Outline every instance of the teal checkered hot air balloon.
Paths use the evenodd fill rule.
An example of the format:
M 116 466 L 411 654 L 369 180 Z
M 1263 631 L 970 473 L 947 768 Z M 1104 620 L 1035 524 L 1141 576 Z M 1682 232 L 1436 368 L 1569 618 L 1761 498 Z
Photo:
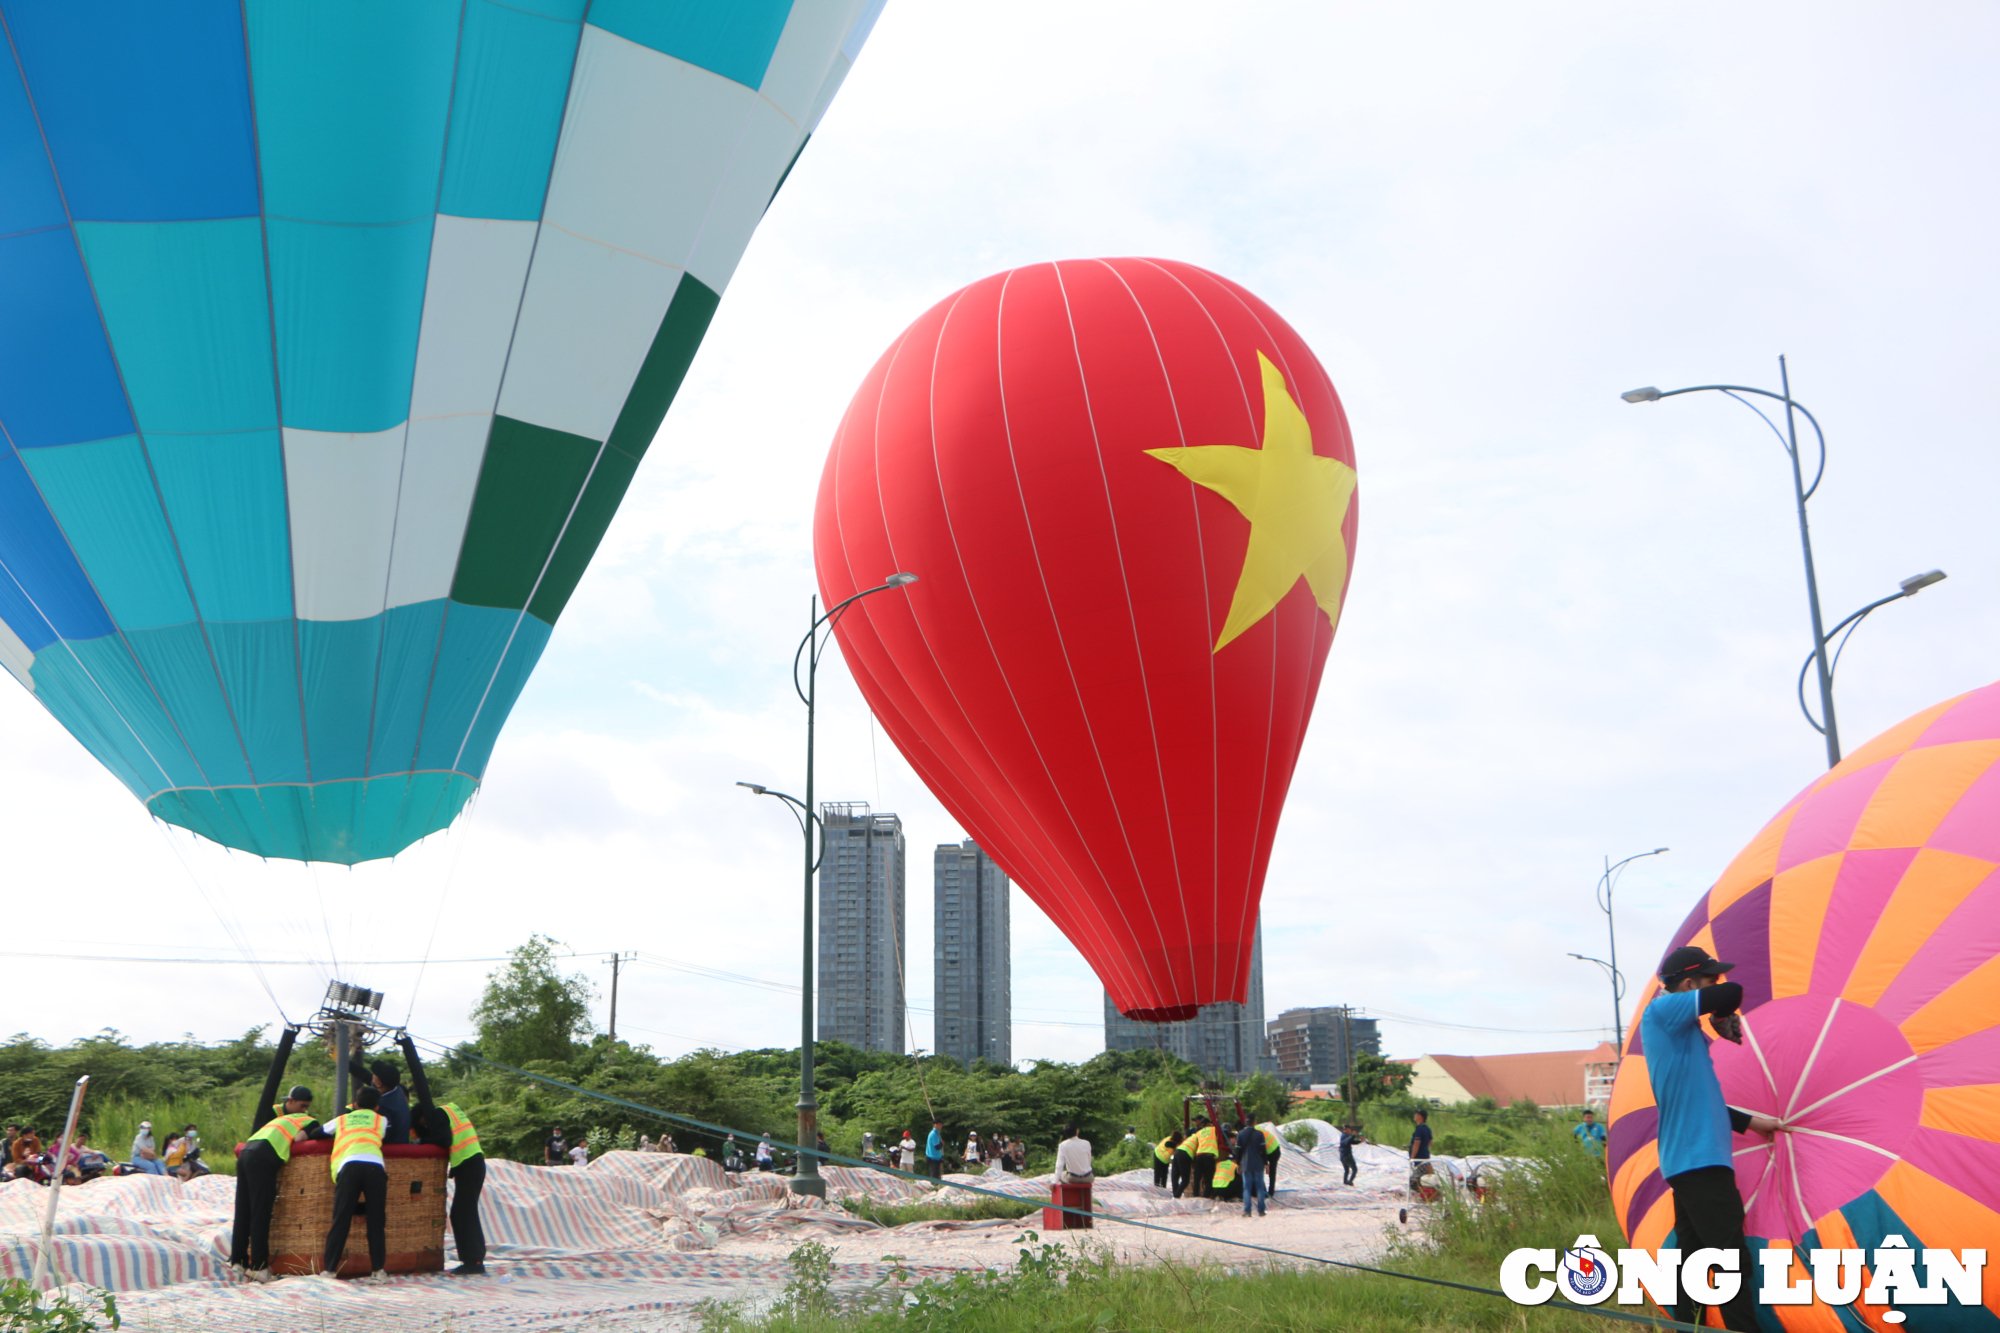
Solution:
M 860 47 L 880 0 L 0 0 L 0 610 L 0 662 L 159 818 L 261 856 L 350 863 L 390 855 L 450 823 L 478 786 L 497 736 L 665 414 L 747 240 Z

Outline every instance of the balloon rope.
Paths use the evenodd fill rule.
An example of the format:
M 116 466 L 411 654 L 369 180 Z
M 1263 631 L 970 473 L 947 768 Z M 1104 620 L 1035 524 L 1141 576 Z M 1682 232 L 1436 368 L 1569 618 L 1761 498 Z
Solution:
M 470 821 L 461 821 L 456 829 L 446 834 L 449 838 L 455 833 L 453 852 L 423 953 L 423 960 L 411 989 L 410 1002 L 404 1025 L 406 1029 L 413 1018 L 417 999 L 436 940 L 438 931 L 470 834 Z
M 1471 1284 L 1341 1260 L 1210 1234 L 1193 1232 L 1115 1214 L 1050 1203 L 1047 1208 L 1078 1217 L 1315 1264 L 1510 1300 L 1503 1291 Z M 425 1038 L 418 1041 L 441 1057 L 462 1059 L 575 1095 L 613 1105 L 670 1123 L 698 1129 L 716 1136 L 738 1134 L 754 1140 L 756 1135 L 743 1129 L 712 1123 L 497 1062 L 463 1048 L 451 1048 Z M 1022 1196 L 961 1181 L 934 1179 L 911 1172 L 773 1139 L 775 1147 L 815 1157 L 820 1161 L 928 1184 L 941 1189 L 1020 1202 Z M 1554 1297 L 1549 1306 L 1566 1312 L 1656 1328 L 1702 1333 L 1703 1326 L 1655 1316 L 1604 1308 L 1578 1306 Z
M 183 854 L 167 824 L 155 817 L 148 821 L 154 825 L 196 890 L 252 970 L 253 974 L 286 1025 L 293 1026 L 260 962 L 250 948 L 238 922 L 218 905 L 199 875 Z
M 889 933 L 893 949 L 900 991 L 903 999 L 906 1033 L 919 1081 L 921 1094 L 934 1124 L 936 1120 L 936 1112 L 928 1091 L 927 1080 L 921 1060 L 918 1056 L 913 1022 L 908 1001 L 908 985 L 899 930 L 891 929 Z M 933 1020 L 934 1029 L 933 1040 L 937 1040 L 935 1004 L 934 995 Z

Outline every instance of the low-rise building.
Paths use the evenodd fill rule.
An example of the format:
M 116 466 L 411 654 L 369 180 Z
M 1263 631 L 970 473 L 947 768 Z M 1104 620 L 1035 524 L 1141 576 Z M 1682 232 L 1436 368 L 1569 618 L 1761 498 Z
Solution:
M 1615 1072 L 1618 1057 L 1608 1041 L 1592 1049 L 1480 1056 L 1424 1055 L 1412 1062 L 1415 1075 L 1408 1092 L 1416 1098 L 1446 1105 L 1488 1098 L 1504 1106 L 1525 1100 L 1547 1108 L 1602 1106 L 1608 1103 L 1611 1077 Z

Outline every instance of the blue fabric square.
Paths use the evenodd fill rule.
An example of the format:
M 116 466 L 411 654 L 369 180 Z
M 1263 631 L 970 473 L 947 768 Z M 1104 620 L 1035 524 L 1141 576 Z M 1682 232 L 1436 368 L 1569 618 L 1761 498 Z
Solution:
M 540 218 L 565 109 L 581 23 L 553 21 L 492 0 L 472 0 L 467 9 L 452 107 L 440 212 L 463 217 L 528 220 Z
M 197 618 L 146 459 L 136 437 L 125 438 L 30 451 L 23 459 L 66 538 L 114 620 L 126 630 L 190 623 Z
M 431 215 L 417 222 L 400 226 L 348 227 L 272 220 L 269 230 L 284 426 L 322 431 L 364 433 L 387 429 L 407 420 L 433 229 Z
M 308 778 L 294 622 L 288 619 L 249 623 L 210 623 L 208 633 L 222 683 L 233 708 L 254 781 L 261 783 L 307 782 Z
M 272 217 L 374 224 L 402 223 L 434 212 L 460 22 L 460 5 L 399 0 L 340 0 L 336 3 L 297 3 L 293 0 L 249 0 L 248 12 L 265 210 Z
M 293 590 L 283 454 L 278 431 L 272 430 L 238 435 L 149 437 L 148 448 L 168 521 L 202 618 L 212 623 L 289 619 L 293 610 Z
M 0 191 L 0 236 L 33 229 L 66 225 L 66 216 L 48 162 L 46 149 L 17 69 L 11 61 L 0 61 L 0 180 L 7 187 Z
M 17 448 L 28 449 L 131 434 L 133 427 L 85 272 L 70 232 L 65 228 L 0 238 L 0 372 L 0 425 Z
M 139 427 L 143 432 L 214 433 L 275 428 L 278 424 L 261 224 L 255 218 L 213 222 L 82 223 L 76 231 Z
M 97 638 L 112 633 L 112 622 L 17 454 L 0 448 L 0 582 L 12 604 L 7 620 L 28 646 L 38 650 L 56 637 L 75 640 Z
M 109 0 L 7 0 L 6 17 L 71 210 L 77 220 L 158 220 L 254 216 L 258 212 L 243 34 L 238 0 L 175 0 L 171 3 L 114 3 Z
M 168 712 L 204 774 L 206 786 L 248 785 L 251 779 L 232 706 L 224 696 L 221 679 L 202 626 L 196 623 L 161 628 L 128 630 L 126 637 L 154 692 L 167 702 Z
M 299 621 L 298 630 L 306 709 L 307 759 L 315 782 L 361 777 L 366 771 L 369 725 L 377 675 L 383 626 L 383 616 L 347 621 Z
M 734 0 L 721 6 L 706 0 L 596 0 L 587 17 L 590 25 L 716 73 L 754 89 L 760 86 L 792 8 L 792 0 Z

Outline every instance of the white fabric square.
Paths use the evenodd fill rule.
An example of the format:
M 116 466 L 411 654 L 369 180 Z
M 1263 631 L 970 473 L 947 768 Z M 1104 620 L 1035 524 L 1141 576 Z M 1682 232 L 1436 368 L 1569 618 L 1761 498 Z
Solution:
M 806 118 L 837 59 L 841 59 L 846 37 L 871 6 L 867 0 L 846 0 L 845 4 L 824 0 L 820 3 L 794 4 L 765 73 L 759 91 L 802 131 L 807 128 Z
M 35 655 L 17 635 L 4 623 L 0 623 L 0 664 L 32 693 L 36 690 L 31 674 Z
M 534 221 L 469 218 L 439 215 L 436 219 L 415 368 L 411 415 L 416 418 L 468 413 L 491 415 L 496 402 L 538 226 Z
M 380 614 L 384 606 L 406 427 L 402 425 L 372 433 L 334 433 L 285 428 L 283 432 L 290 510 L 296 614 L 299 619 L 329 621 L 358 619 Z
M 753 107 L 772 119 L 783 120 L 757 92 L 727 78 L 586 25 L 580 48 L 544 220 L 585 237 L 683 267 L 699 238 L 718 184 L 728 176 Z
M 606 440 L 629 393 L 682 275 L 679 271 L 545 226 L 537 249 L 500 405 L 502 415 L 599 441 Z
M 718 294 L 725 288 L 770 202 L 772 193 L 805 138 L 804 133 L 768 103 L 759 101 L 744 115 L 725 175 L 715 182 L 707 212 L 684 264 L 690 273 Z
M 491 428 L 491 414 L 411 421 L 403 459 L 400 491 L 388 585 L 387 606 L 392 607 L 443 598 L 450 593 Z

